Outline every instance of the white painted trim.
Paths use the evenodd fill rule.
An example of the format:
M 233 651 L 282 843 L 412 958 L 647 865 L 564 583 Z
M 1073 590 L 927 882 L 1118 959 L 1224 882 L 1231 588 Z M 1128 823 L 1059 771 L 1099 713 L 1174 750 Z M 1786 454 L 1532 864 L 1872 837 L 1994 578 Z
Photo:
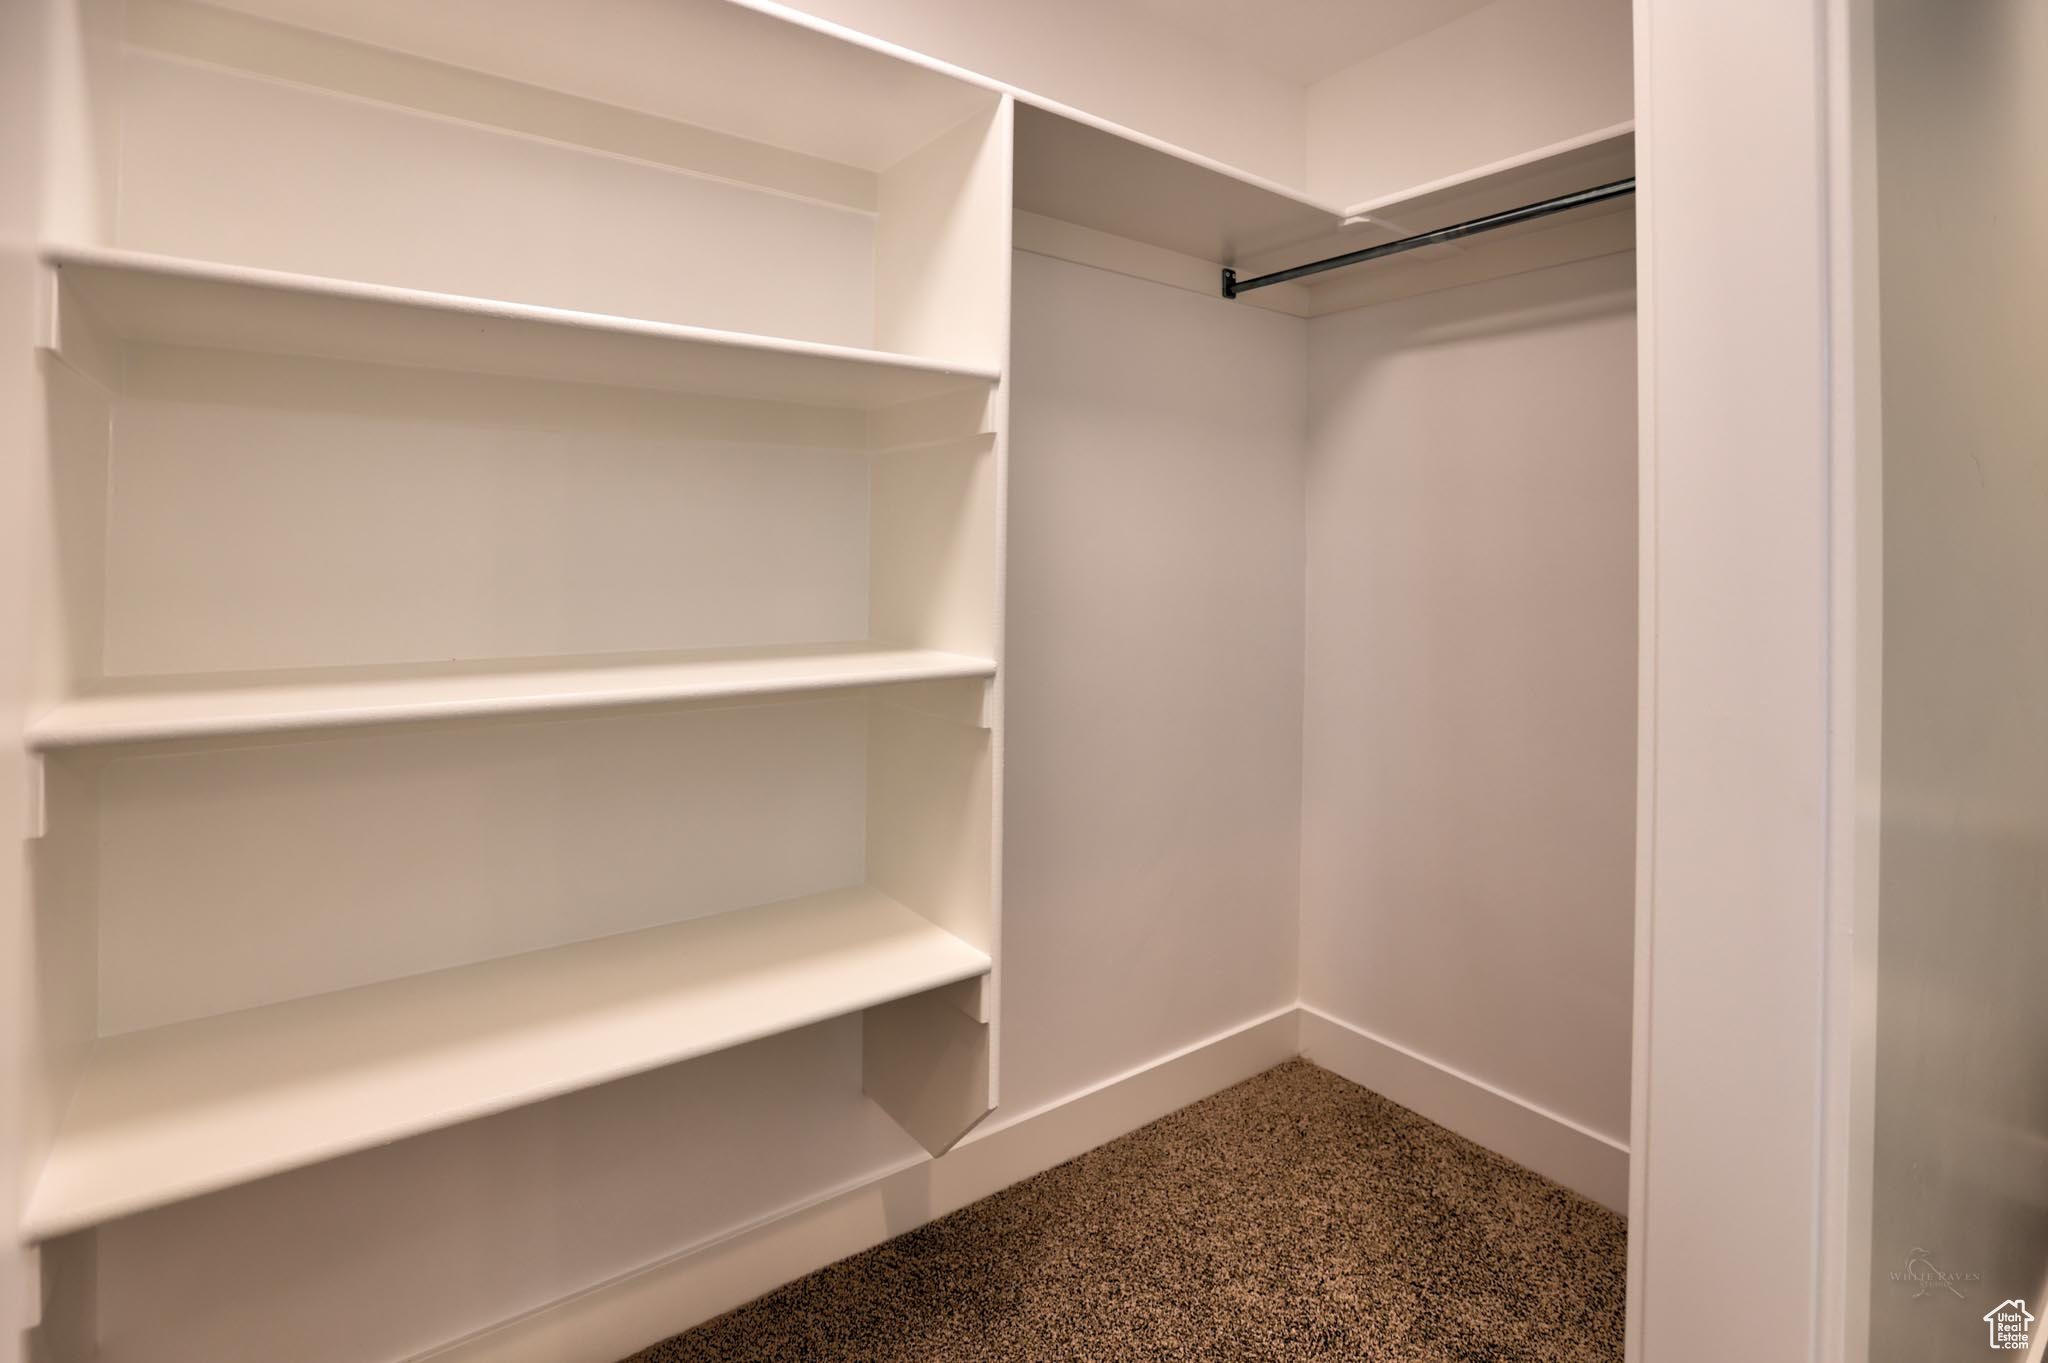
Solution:
M 1829 852 L 1826 955 L 1817 1345 L 1819 1363 L 1858 1363 L 1869 1358 L 1876 1057 L 1882 749 L 1883 607 L 1883 479 L 1875 0 L 1826 0 L 1831 486 L 1829 584 L 1830 615 Z M 2040 1332 L 2029 1360 L 2037 1363 L 2048 1332 Z
M 1829 119 L 1839 112 L 1829 0 L 1732 0 L 1708 7 L 1683 0 L 1635 0 L 1642 537 L 1637 946 L 1631 1230 L 1626 1356 L 1630 1363 L 1809 1362 L 1829 1356 L 1831 1275 L 1846 1261 L 1827 1224 L 1843 1199 L 1831 1191 L 1843 1104 L 1828 1088 L 1840 990 L 1844 807 L 1844 771 L 1867 756 L 1840 745 L 1857 720 L 1842 704 L 1855 694 L 1844 571 L 1841 377 L 1843 204 Z M 1732 195 L 1773 205 L 1765 219 L 1723 213 Z
M 937 1160 L 919 1159 L 787 1207 L 653 1264 L 412 1358 L 419 1363 L 608 1363 L 752 1299 L 778 1286 L 976 1201 L 1299 1054 L 1298 1010 L 1291 1005 L 1055 1102 L 993 1121 Z
M 407 1363 L 610 1363 L 667 1336 L 701 1323 L 804 1275 L 959 1209 L 1300 1054 L 1612 1209 L 1626 1209 L 1629 1152 L 1624 1144 L 1536 1104 L 1305 1005 L 1286 1007 L 1053 1102 L 995 1119 L 938 1160 L 914 1159 L 776 1210 L 662 1260 L 411 1358 Z
M 1613 1210 L 1626 1213 L 1629 1187 L 1629 1153 L 1627 1145 L 1533 1102 L 1308 1005 L 1302 1005 L 1300 1029 L 1304 1057 Z
M 1627 1363 L 1645 1363 L 1643 1312 L 1634 1305 L 1646 1299 L 1648 1242 L 1645 1200 L 1650 1166 L 1650 1072 L 1655 918 L 1653 908 L 1657 821 L 1657 671 L 1658 464 L 1655 457 L 1656 387 L 1648 378 L 1657 371 L 1655 136 L 1655 109 L 1646 84 L 1652 48 L 1653 0 L 1632 0 L 1636 179 L 1638 428 L 1637 756 L 1631 1041 L 1630 1174 L 1623 1355 Z

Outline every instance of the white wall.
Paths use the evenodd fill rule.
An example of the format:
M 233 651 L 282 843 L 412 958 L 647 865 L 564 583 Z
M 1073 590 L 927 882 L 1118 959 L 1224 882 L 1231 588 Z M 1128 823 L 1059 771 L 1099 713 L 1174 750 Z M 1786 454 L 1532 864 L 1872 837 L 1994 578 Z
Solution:
M 1302 469 L 1306 328 L 1302 321 L 1035 255 L 1018 255 L 1011 449 L 1004 1104 L 1023 1109 L 1051 1099 L 1082 1073 L 1103 1077 L 1294 1000 L 1302 668 Z
M 1311 325 L 1302 959 L 1305 1005 L 1620 1145 L 1628 1129 L 1633 868 L 1636 514 L 1634 258 L 1622 254 L 1316 319 Z M 1625 1166 L 1608 1161 L 1617 1200 Z
M 842 432 L 806 431 L 802 414 L 590 386 L 171 347 L 136 347 L 113 416 L 104 485 L 80 517 L 105 516 L 103 670 L 114 676 L 736 647 L 865 637 L 869 615 L 869 469 Z M 772 556 L 746 552 L 764 541 L 779 548 Z
M 1036 257 L 1019 256 L 1011 510 L 1004 1026 L 1001 1122 L 1292 1004 L 1296 991 L 1294 916 L 1301 693 L 1302 435 L 1305 323 Z M 859 1022 L 849 1019 L 115 1223 L 98 1231 L 100 1324 L 105 1363 L 217 1363 L 225 1357 L 344 1363 L 399 1357 L 542 1306 L 780 1210 L 895 1170 L 921 1153 L 859 1091 Z M 906 1230 L 919 1213 L 902 1207 L 887 1229 Z
M 1872 1363 L 1968 1356 L 1985 1347 L 1984 1311 L 2013 1296 L 2048 1320 L 2048 1171 L 2041 1156 L 2048 1137 L 2048 987 L 2048 616 L 2048 256 L 2048 9 L 2033 0 L 1878 0 L 1875 16 L 1884 451 L 1883 768 L 1870 1329 Z M 1979 1275 L 1960 1295 L 1898 1280 L 1908 1269 Z
M 1304 174 L 1304 88 L 1219 48 L 1160 25 L 1155 18 L 1111 0 L 1037 0 L 1025 6 L 976 3 L 935 4 L 927 0 L 795 0 L 787 6 L 1060 102 L 1284 184 L 1300 185 Z
M 628 155 L 592 155 L 590 147 L 466 121 L 137 48 L 119 61 L 119 205 L 115 241 L 137 249 L 340 278 L 852 345 L 874 344 L 876 221 L 839 204 L 772 192 Z M 678 259 L 720 262 L 717 269 L 676 269 Z M 779 278 L 782 288 L 756 287 L 763 277 Z M 524 88 L 506 83 L 508 103 Z
M 1632 30 L 1629 0 L 1499 0 L 1318 81 L 1307 92 L 1306 187 L 1310 193 L 1339 204 L 1357 204 L 1625 122 L 1633 116 L 1630 55 Z

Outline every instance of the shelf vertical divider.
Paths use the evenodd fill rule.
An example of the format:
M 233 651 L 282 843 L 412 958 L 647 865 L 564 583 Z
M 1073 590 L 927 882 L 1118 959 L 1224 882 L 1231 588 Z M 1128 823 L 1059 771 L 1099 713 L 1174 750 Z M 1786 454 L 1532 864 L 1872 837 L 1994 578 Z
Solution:
M 926 423 L 912 404 L 871 415 L 873 528 L 870 632 L 932 648 L 972 647 L 999 663 L 981 715 L 959 716 L 876 698 L 870 716 L 868 866 L 871 883 L 994 959 L 994 972 L 965 998 L 957 989 L 930 992 L 868 1009 L 863 1020 L 863 1089 L 929 1152 L 944 1153 L 995 1107 L 1000 957 L 1003 589 L 1007 394 L 999 379 L 970 435 L 931 444 L 916 437 Z M 877 252 L 877 340 L 907 353 L 955 353 L 1006 367 L 1008 357 L 1015 128 L 1014 100 L 1007 94 L 881 175 L 882 223 Z

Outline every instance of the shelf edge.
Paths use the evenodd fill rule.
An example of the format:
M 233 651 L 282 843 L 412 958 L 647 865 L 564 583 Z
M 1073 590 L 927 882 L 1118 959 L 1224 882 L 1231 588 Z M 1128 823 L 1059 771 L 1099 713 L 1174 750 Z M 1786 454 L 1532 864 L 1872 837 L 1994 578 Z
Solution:
M 67 267 L 127 273 L 184 283 L 253 289 L 302 297 L 402 308 L 442 314 L 597 333 L 868 366 L 993 385 L 1001 380 L 1000 366 L 943 360 L 872 349 L 568 309 L 173 256 L 116 247 L 47 243 L 41 249 L 42 262 L 60 271 Z
M 353 709 L 321 708 L 281 709 L 268 713 L 96 722 L 89 718 L 96 704 L 131 701 L 126 697 L 86 697 L 63 702 L 31 721 L 24 734 L 30 751 L 47 752 L 178 739 L 359 728 L 437 720 L 621 709 L 664 704 L 781 695 L 796 695 L 933 681 L 992 679 L 998 671 L 993 659 L 920 650 L 927 656 L 922 665 L 868 671 L 853 667 L 794 678 L 651 686 L 639 689 L 570 691 L 521 697 L 484 696 L 392 702 Z M 337 690 L 346 690 L 349 683 L 332 683 Z M 165 692 L 167 701 L 182 693 Z
M 1635 123 L 1632 119 L 1540 147 L 1481 166 L 1365 200 L 1340 211 L 1345 218 L 1370 217 L 1420 198 L 1478 182 L 1488 178 L 1632 135 Z
M 493 1101 L 465 1106 L 459 1115 L 433 1114 L 382 1124 L 373 1135 L 351 1137 L 339 1135 L 291 1154 L 247 1161 L 239 1171 L 165 1180 L 156 1192 L 102 1195 L 49 1205 L 48 1176 L 59 1163 L 63 1130 L 37 1178 L 21 1217 L 21 1236 L 32 1244 L 134 1215 L 411 1138 L 732 1049 L 812 1025 L 985 976 L 993 970 L 993 958 L 876 890 L 861 886 L 862 891 L 923 922 L 957 948 L 957 962 L 904 985 L 872 989 L 828 1007 L 814 1005 L 706 1044 L 688 1045 L 658 1059 L 599 1067 L 574 1077 L 549 1081 Z M 728 911 L 736 915 L 763 913 L 805 902 L 801 899 Z M 377 989 L 428 977 L 407 977 L 361 988 Z M 488 968 L 502 962 L 484 962 L 432 975 Z M 573 943 L 550 950 L 572 950 L 587 943 Z M 814 900 L 847 891 L 829 891 Z

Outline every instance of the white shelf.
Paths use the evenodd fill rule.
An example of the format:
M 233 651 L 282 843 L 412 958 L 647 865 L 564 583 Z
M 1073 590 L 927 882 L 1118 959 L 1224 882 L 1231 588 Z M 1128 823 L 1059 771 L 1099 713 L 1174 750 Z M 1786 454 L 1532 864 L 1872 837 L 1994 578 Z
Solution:
M 38 717 L 28 729 L 31 748 L 47 750 L 169 739 L 334 728 L 416 721 L 801 693 L 898 683 L 994 677 L 995 661 L 953 653 L 861 644 L 603 657 L 576 665 L 521 669 L 451 666 L 436 670 L 390 668 L 324 670 L 233 678 L 171 679 L 69 700 Z
M 747 1042 L 983 975 L 990 957 L 878 892 L 851 889 L 110 1038 L 97 1042 L 25 1216 L 26 1234 L 41 1239 Z
M 1017 111 L 1016 208 L 1201 259 L 1223 263 L 1332 233 L 1340 225 L 1340 211 L 1280 185 L 1127 130 L 1021 103 Z
M 1633 125 L 1623 123 L 1343 208 L 1163 143 L 1068 111 L 1020 104 L 1017 117 L 1017 197 L 1022 242 L 1029 249 L 1206 293 L 1218 287 L 1214 266 L 1228 265 L 1247 277 L 1378 244 L 1634 175 Z M 1311 278 L 1246 297 L 1257 305 L 1312 316 L 1622 250 L 1632 245 L 1631 200 L 1621 199 L 1385 263 Z M 1176 254 L 1167 260 L 1059 227 L 1062 223 Z
M 62 247 L 45 252 L 69 296 L 123 340 L 299 355 L 840 407 L 877 408 L 998 381 L 996 365 L 944 360 L 205 262 L 110 248 Z M 65 348 L 61 295 L 55 348 Z
M 1345 210 L 1347 218 L 1367 218 L 1387 239 L 1422 232 L 1634 176 L 1634 124 L 1625 123 L 1539 148 L 1492 164 L 1361 202 Z M 1369 233 L 1359 237 L 1360 245 L 1372 244 Z

